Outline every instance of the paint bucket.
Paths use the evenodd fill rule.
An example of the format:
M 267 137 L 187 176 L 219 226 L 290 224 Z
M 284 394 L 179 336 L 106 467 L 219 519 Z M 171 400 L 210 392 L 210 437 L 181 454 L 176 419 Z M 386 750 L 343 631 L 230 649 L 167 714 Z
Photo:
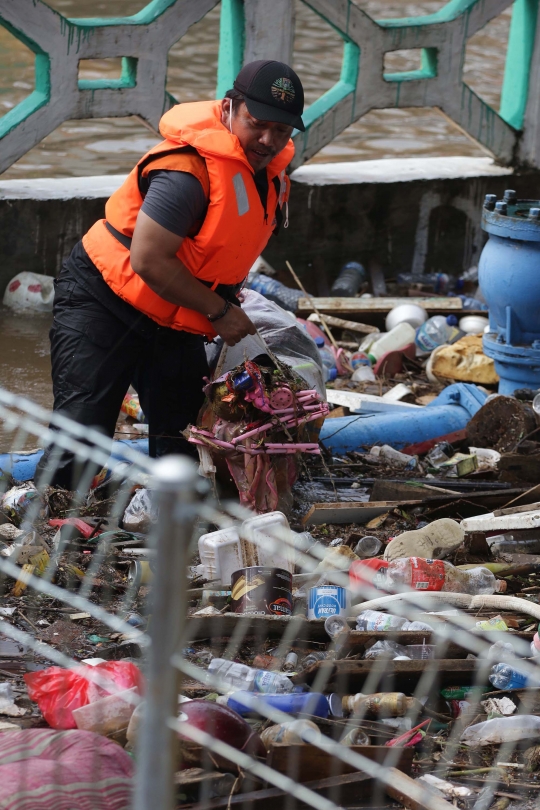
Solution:
M 346 589 L 338 586 L 329 585 L 310 588 L 308 596 L 308 610 L 307 615 L 308 619 L 324 619 L 336 615 L 346 617 L 348 606 L 348 595 Z
M 258 615 L 292 615 L 292 574 L 284 569 L 259 566 L 251 566 L 234 572 L 231 577 L 231 610 L 235 613 Z

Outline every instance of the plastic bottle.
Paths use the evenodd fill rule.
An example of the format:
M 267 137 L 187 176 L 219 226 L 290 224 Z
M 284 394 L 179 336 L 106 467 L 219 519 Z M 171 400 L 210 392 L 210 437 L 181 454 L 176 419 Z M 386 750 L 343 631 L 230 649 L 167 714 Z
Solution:
M 356 629 L 359 631 L 372 631 L 377 632 L 391 630 L 397 631 L 401 629 L 406 622 L 405 618 L 373 610 L 365 610 L 357 616 L 357 624 Z
M 534 539 L 516 540 L 512 534 L 502 534 L 487 538 L 487 542 L 492 552 L 499 553 L 523 553 L 536 554 L 540 553 L 540 538 Z
M 435 294 L 446 294 L 450 287 L 451 279 L 447 274 L 443 273 L 419 274 L 405 273 L 397 275 L 397 284 L 403 286 L 417 284 L 433 286 Z
M 327 347 L 323 338 L 321 337 L 316 337 L 315 340 L 323 366 L 323 375 L 326 374 L 325 382 L 334 380 L 337 376 L 337 371 L 335 358 L 331 350 Z
M 320 717 L 324 719 L 328 717 L 330 709 L 327 697 L 323 693 L 307 692 L 301 693 L 277 694 L 266 693 L 257 698 L 264 705 L 278 709 L 288 714 L 296 715 L 301 714 Z M 259 713 L 257 709 L 252 707 L 252 699 L 253 693 L 248 691 L 240 691 L 218 698 L 218 702 L 226 705 L 242 716 Z
M 360 693 L 353 695 L 345 695 L 342 700 L 343 708 L 344 713 L 349 715 L 362 714 L 379 715 L 396 717 L 405 715 L 407 711 L 407 699 L 405 694 L 397 692 L 391 692 L 387 693 L 378 693 L 367 695 Z
M 520 714 L 509 717 L 500 717 L 470 726 L 464 731 L 461 737 L 461 742 L 467 745 L 480 746 L 512 742 L 530 738 L 537 738 L 540 733 L 540 716 Z
M 354 553 L 361 558 L 371 558 L 377 556 L 380 552 L 382 545 L 381 541 L 376 536 L 365 536 L 360 539 L 354 549 Z
M 471 311 L 472 310 L 478 311 L 479 310 L 483 311 L 487 311 L 488 307 L 485 302 L 483 302 L 476 298 L 463 295 L 457 295 L 462 300 L 463 306 L 463 310 Z
M 366 746 L 370 745 L 370 738 L 361 728 L 353 728 L 339 741 L 341 745 L 350 746 Z
M 490 683 L 498 690 L 507 690 L 525 688 L 528 684 L 528 677 L 506 663 L 498 663 L 493 666 L 489 678 Z
M 342 617 L 337 615 L 328 616 L 325 621 L 325 630 L 331 639 L 334 640 L 340 637 L 340 641 L 346 639 L 344 638 L 350 634 L 350 628 L 346 620 Z
M 294 312 L 297 310 L 299 299 L 304 296 L 304 292 L 287 287 L 280 282 L 269 277 L 263 274 L 258 274 L 253 279 L 251 283 L 251 289 L 258 292 L 270 300 L 275 302 L 284 309 Z
M 460 334 L 457 328 L 448 324 L 447 319 L 441 315 L 437 315 L 430 318 L 417 330 L 415 340 L 416 345 L 421 352 L 430 353 L 438 347 L 449 342 Z
M 385 354 L 391 351 L 398 351 L 406 346 L 414 343 L 416 334 L 415 330 L 409 323 L 403 322 L 396 326 L 389 332 L 383 334 L 370 346 L 369 353 L 370 360 L 373 364 Z
M 320 661 L 325 660 L 327 656 L 327 653 L 323 651 L 313 651 L 303 658 L 302 662 L 302 668 L 306 669 Z
M 438 591 L 476 595 L 490 594 L 506 591 L 506 585 L 505 580 L 497 580 L 488 568 L 480 567 L 465 570 L 457 568 L 444 560 L 428 560 L 417 557 L 402 557 L 388 563 L 387 576 L 391 583 L 407 586 L 415 590 L 428 591 Z
M 332 285 L 331 292 L 331 296 L 350 297 L 356 296 L 361 286 L 367 279 L 367 275 L 363 266 L 359 262 L 351 261 L 345 264 L 341 269 L 338 276 Z
M 365 382 L 367 381 L 372 382 L 376 380 L 375 375 L 371 366 L 360 365 L 354 370 L 351 376 L 351 380 L 354 382 Z
M 209 674 L 221 680 L 223 684 L 231 687 L 231 691 L 239 690 L 278 694 L 292 692 L 293 684 L 287 676 L 281 673 L 255 669 L 245 665 L 218 658 L 214 658 L 211 662 L 208 669 Z

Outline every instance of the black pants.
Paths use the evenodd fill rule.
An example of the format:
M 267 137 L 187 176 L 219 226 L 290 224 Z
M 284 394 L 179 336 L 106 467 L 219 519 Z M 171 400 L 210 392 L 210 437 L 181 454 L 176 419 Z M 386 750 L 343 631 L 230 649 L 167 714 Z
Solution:
M 202 391 L 203 377 L 209 373 L 202 336 L 162 327 L 153 322 L 142 331 L 130 327 L 93 296 L 69 273 L 69 259 L 55 283 L 54 318 L 50 334 L 54 405 L 54 410 L 68 416 L 82 425 L 95 428 L 112 438 L 122 401 L 131 383 L 137 390 L 142 408 L 149 424 L 149 447 L 151 456 L 156 457 L 172 453 L 194 454 L 194 449 L 180 434 L 190 422 L 194 423 L 204 399 Z M 59 461 L 54 460 L 55 468 L 51 483 L 70 489 L 76 489 L 83 471 L 70 453 L 63 453 Z M 50 446 L 45 451 L 36 473 L 37 482 L 52 463 Z

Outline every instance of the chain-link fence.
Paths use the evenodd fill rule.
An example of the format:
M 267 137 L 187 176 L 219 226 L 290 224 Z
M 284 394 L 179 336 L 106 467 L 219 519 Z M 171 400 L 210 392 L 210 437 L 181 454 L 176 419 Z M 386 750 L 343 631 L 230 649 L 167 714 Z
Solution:
M 312 807 L 320 809 L 398 805 L 439 810 L 452 804 L 487 809 L 496 799 L 536 801 L 534 738 L 540 729 L 539 678 L 531 647 L 540 605 L 521 597 L 450 592 L 427 593 L 395 582 L 389 595 L 377 576 L 351 578 L 347 546 L 331 548 L 281 521 L 250 531 L 253 515 L 234 502 L 220 502 L 188 458 L 170 457 L 154 461 L 127 444 L 115 443 L 113 454 L 107 438 L 0 390 L 0 421 L 13 438 L 10 452 L 0 456 L 2 474 L 0 560 L 3 594 L 0 624 L 0 715 L 0 808 L 123 808 L 167 810 L 181 806 L 220 808 Z M 228 580 L 224 573 L 209 583 L 195 566 L 200 537 L 214 530 L 237 531 L 241 558 L 287 559 L 290 602 L 269 610 L 270 599 L 242 603 L 242 599 L 268 582 L 272 566 L 255 566 L 262 581 Z M 306 618 L 312 587 L 348 596 L 337 620 L 328 607 L 330 620 Z M 50 486 L 56 466 L 71 453 L 79 482 L 73 493 Z M 505 662 L 523 679 L 518 690 L 496 690 L 488 679 L 494 664 Z M 138 530 L 126 527 L 125 510 L 142 491 L 150 491 L 151 510 L 143 513 Z M 356 617 L 369 609 L 385 612 L 389 621 L 356 629 Z M 37 453 L 28 448 L 32 444 L 49 449 L 37 489 L 32 482 Z M 496 726 L 472 729 L 491 717 Z M 418 623 L 404 630 L 403 620 Z

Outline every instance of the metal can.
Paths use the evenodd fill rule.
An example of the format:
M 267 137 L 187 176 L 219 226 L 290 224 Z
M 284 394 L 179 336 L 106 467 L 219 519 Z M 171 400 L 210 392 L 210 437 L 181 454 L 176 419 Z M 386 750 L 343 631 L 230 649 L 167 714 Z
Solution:
M 336 615 L 346 617 L 348 605 L 348 595 L 346 589 L 338 586 L 329 585 L 310 588 L 308 596 L 308 608 L 307 615 L 308 619 L 326 619 L 327 617 Z
M 292 615 L 292 574 L 284 569 L 256 566 L 252 566 L 235 571 L 231 577 L 231 611 L 237 613 L 256 615 Z

